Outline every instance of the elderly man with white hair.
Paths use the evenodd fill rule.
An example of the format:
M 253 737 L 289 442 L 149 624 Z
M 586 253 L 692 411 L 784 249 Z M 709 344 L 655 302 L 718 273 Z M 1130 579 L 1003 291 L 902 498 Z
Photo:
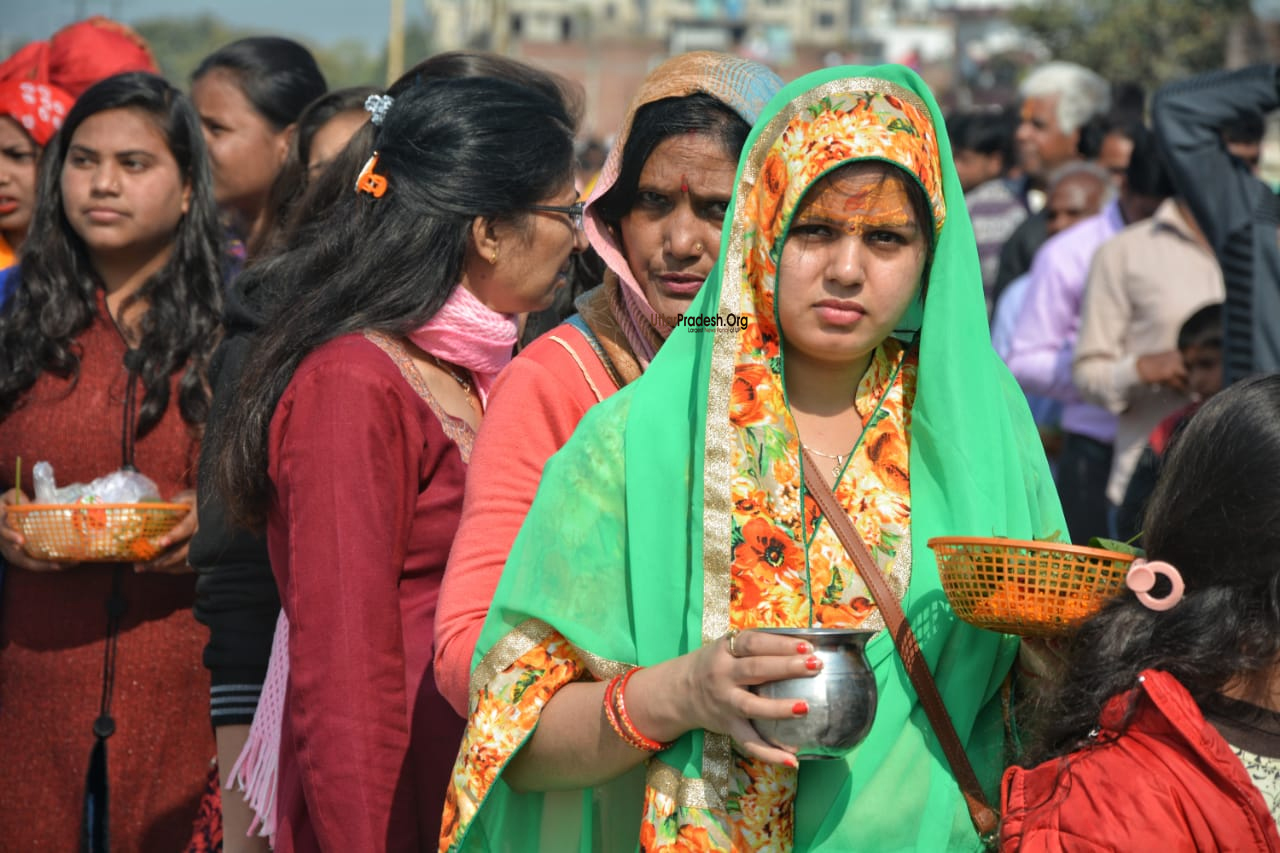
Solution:
M 1019 164 L 1027 180 L 1026 202 L 1033 213 L 1012 235 L 1002 250 L 994 295 L 997 300 L 1005 287 L 1017 277 L 1029 271 L 1035 253 L 1047 238 L 1046 217 L 1041 213 L 1048 176 L 1062 165 L 1083 157 L 1080 147 L 1081 131 L 1090 121 L 1102 119 L 1111 107 L 1110 85 L 1100 75 L 1076 63 L 1051 62 L 1036 68 L 1019 87 L 1022 96 L 1021 119 L 1015 137 Z
M 1079 65 L 1067 62 L 1051 62 L 1038 68 L 1027 77 L 1019 89 L 1023 99 L 1020 116 L 1021 120 L 1015 136 L 1020 164 L 1032 187 L 1043 191 L 1050 172 L 1066 163 L 1080 158 L 1079 145 L 1081 128 L 1092 119 L 1104 115 L 1110 108 L 1110 86 L 1101 76 Z

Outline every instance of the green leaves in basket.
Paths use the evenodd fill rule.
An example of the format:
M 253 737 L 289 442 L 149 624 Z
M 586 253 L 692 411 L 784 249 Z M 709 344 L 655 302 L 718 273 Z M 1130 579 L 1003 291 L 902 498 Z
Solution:
M 1092 537 L 1087 544 L 1091 547 L 1098 548 L 1141 558 L 1145 558 L 1145 552 L 1143 549 L 1126 542 L 1097 537 Z
M 1034 536 L 1031 541 L 1039 542 L 1060 543 L 1066 544 L 1067 542 L 1061 530 L 1055 530 L 1047 534 Z M 994 531 L 991 538 L 998 539 L 1011 539 L 1011 537 L 995 534 Z

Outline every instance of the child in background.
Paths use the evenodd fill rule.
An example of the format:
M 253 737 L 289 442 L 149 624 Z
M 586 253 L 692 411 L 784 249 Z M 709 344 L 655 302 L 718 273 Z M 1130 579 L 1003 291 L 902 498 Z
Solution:
M 1274 558 L 1280 543 L 1280 373 L 1239 382 L 1207 402 L 1186 427 L 1171 451 L 1150 503 L 1145 534 L 1148 558 L 1135 561 L 1126 578 L 1129 591 L 1084 625 L 1072 644 L 1067 673 L 1045 717 L 1049 722 L 1026 766 L 1009 768 L 1002 783 L 1002 850 L 1052 850 L 1073 849 L 1280 850 L 1280 624 L 1280 571 Z
M 1131 477 L 1117 515 L 1117 537 L 1123 541 L 1133 540 L 1141 533 L 1143 510 L 1154 489 L 1162 462 L 1172 440 L 1200 406 L 1222 388 L 1222 303 L 1215 303 L 1202 308 L 1185 321 L 1179 331 L 1177 345 L 1187 373 L 1187 388 L 1194 398 L 1192 403 L 1168 416 L 1155 427 Z

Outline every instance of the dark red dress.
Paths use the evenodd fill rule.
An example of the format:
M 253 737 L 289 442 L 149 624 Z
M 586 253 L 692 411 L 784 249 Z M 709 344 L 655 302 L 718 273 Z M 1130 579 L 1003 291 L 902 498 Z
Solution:
M 103 659 L 113 565 L 88 564 L 55 572 L 38 573 L 7 567 L 0 598 L 0 763 L 7 780 L 7 793 L 0 797 L 0 850 L 78 850 L 84 788 L 103 682 Z M 126 606 L 119 634 L 112 712 L 117 730 L 107 741 L 110 788 L 110 838 L 112 851 L 173 851 L 185 848 L 215 749 L 207 714 L 209 681 L 200 657 L 206 633 L 191 615 L 195 575 L 135 574 L 126 568 L 121 583 Z M 59 484 L 88 481 L 121 467 L 126 346 L 100 300 L 98 320 L 76 340 L 82 349 L 79 379 L 75 385 L 46 373 L 28 393 L 21 408 L 0 422 L 0 492 L 13 488 L 16 456 L 23 458 L 22 484 L 29 495 L 33 463 L 50 460 Z M 136 466 L 158 484 L 165 498 L 193 487 L 198 442 L 176 409 L 176 374 L 170 404 L 160 423 L 136 444 Z
M 268 521 L 270 559 L 289 621 L 289 677 L 281 739 L 276 851 L 415 851 L 435 848 L 448 781 L 465 723 L 438 693 L 432 673 L 434 616 L 441 579 L 459 520 L 472 431 L 439 409 L 401 348 L 390 339 L 349 335 L 324 344 L 303 361 L 279 403 L 270 427 L 270 478 L 276 490 Z

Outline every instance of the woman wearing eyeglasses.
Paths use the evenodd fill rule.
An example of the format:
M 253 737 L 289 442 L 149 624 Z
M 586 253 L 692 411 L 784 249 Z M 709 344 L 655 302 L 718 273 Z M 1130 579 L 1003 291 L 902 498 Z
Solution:
M 603 283 L 577 300 L 577 314 L 524 349 L 497 381 L 471 460 L 462 522 L 453 546 L 437 612 L 435 671 L 438 688 L 458 712 L 466 715 L 473 652 L 508 553 L 535 494 L 544 464 L 568 439 L 589 408 L 640 376 L 692 301 L 717 260 L 724 217 L 732 193 L 738 158 L 753 123 L 783 81 L 763 65 L 721 54 L 700 51 L 673 58 L 653 71 L 632 103 L 620 135 L 585 206 L 585 227 L 592 246 L 608 266 Z
M 378 106 L 371 156 L 350 193 L 308 231 L 315 236 L 246 270 L 247 290 L 258 276 L 289 298 L 264 324 L 246 358 L 245 373 L 213 439 L 214 474 L 232 517 L 265 528 L 271 566 L 288 623 L 288 676 L 280 735 L 275 850 L 423 850 L 433 842 L 463 723 L 436 691 L 431 671 L 433 622 L 440 580 L 461 511 L 467 461 L 493 377 L 511 359 L 519 313 L 544 308 L 562 285 L 570 254 L 585 247 L 585 238 L 563 210 L 575 202 L 572 164 L 574 121 L 564 100 L 517 83 L 489 78 L 423 81 Z

